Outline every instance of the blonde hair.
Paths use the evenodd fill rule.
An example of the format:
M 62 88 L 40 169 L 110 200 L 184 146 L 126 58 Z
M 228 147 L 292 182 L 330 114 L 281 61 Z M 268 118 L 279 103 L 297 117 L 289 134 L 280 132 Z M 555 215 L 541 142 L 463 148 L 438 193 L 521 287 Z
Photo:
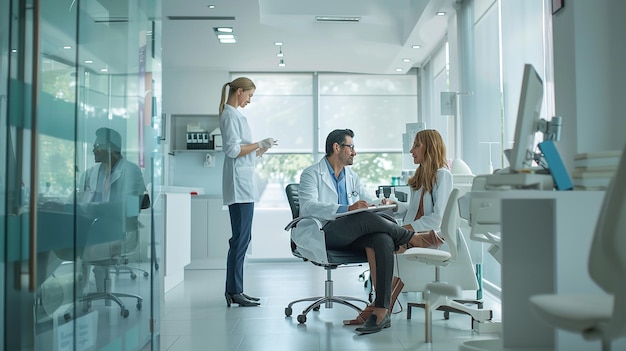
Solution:
M 443 167 L 448 168 L 446 157 L 446 148 L 443 139 L 438 131 L 431 129 L 429 130 L 423 130 L 417 133 L 415 137 L 414 143 L 418 142 L 422 144 L 424 152 L 423 159 L 420 165 L 416 170 L 414 176 L 408 180 L 408 184 L 414 191 L 420 188 L 431 193 L 437 180 L 437 170 Z
M 251 90 L 256 88 L 255 84 L 249 78 L 243 77 L 239 77 L 231 82 L 224 83 L 221 94 L 221 99 L 219 107 L 219 115 L 223 112 L 226 101 L 226 86 L 230 86 L 228 94 L 228 98 L 234 93 L 240 88 L 241 88 L 245 91 Z

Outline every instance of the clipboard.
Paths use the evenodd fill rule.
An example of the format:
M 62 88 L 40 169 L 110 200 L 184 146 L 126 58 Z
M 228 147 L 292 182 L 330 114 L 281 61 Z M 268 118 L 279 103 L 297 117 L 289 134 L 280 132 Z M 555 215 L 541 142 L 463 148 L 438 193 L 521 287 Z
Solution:
M 376 205 L 365 208 L 362 208 L 337 214 L 334 215 L 333 218 L 339 218 L 362 212 L 376 212 L 394 208 L 398 205 L 394 204 L 389 204 L 391 205 Z

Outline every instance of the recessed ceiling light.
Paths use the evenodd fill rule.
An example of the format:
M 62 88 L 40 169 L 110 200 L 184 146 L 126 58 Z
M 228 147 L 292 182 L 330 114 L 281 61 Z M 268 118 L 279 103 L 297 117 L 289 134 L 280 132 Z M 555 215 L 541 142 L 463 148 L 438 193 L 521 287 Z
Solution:
M 444 12 L 440 11 L 435 14 L 438 16 L 445 16 L 446 14 L 446 12 Z
M 232 44 L 237 42 L 233 33 L 233 28 L 231 27 L 214 27 L 214 32 L 216 35 L 220 43 L 225 44 Z
M 402 68 L 396 68 L 395 71 L 398 72 L 402 72 L 403 71 Z
M 208 5 L 207 7 L 210 9 L 215 9 L 216 6 L 214 5 Z
M 282 46 L 283 44 L 283 42 L 278 41 L 273 44 L 276 46 Z
M 17 53 L 17 50 L 16 49 L 12 49 L 11 52 L 13 53 Z
M 85 60 L 84 63 L 87 64 L 92 64 L 93 62 L 93 60 Z
M 420 49 L 421 47 L 421 45 L 412 45 L 412 48 L 415 49 Z
M 63 49 L 68 50 L 72 48 L 71 46 L 64 46 Z
M 108 68 L 103 68 L 99 70 L 102 72 L 108 72 Z
M 315 19 L 319 22 L 359 22 L 361 18 L 362 17 L 354 16 L 316 16 Z
M 412 61 L 408 58 L 403 58 L 402 61 L 405 62 L 409 62 Z

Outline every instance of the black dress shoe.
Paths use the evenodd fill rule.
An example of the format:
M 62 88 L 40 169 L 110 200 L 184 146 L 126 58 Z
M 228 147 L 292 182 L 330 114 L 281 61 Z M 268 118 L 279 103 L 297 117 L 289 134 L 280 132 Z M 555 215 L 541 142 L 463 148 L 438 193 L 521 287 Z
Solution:
M 363 326 L 355 329 L 358 333 L 363 334 L 367 334 L 376 333 L 380 331 L 385 328 L 390 328 L 390 317 L 387 313 L 380 323 L 376 323 L 377 321 L 377 316 L 373 312 L 366 321 Z
M 227 301 L 227 307 L 229 307 L 234 303 L 238 304 L 241 307 L 246 307 L 259 306 L 260 304 L 261 303 L 251 301 L 246 299 L 242 294 L 233 294 L 225 293 L 226 303 Z
M 250 301 L 260 301 L 260 298 L 254 297 L 249 296 L 244 293 L 241 293 L 242 296 L 246 299 Z

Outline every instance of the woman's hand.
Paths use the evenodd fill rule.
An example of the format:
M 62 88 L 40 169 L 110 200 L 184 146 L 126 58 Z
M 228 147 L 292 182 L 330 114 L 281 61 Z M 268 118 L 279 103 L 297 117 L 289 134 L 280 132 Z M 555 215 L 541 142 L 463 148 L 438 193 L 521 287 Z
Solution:
M 258 157 L 262 157 L 262 155 L 269 149 L 267 148 L 261 148 L 256 150 L 256 156 Z

